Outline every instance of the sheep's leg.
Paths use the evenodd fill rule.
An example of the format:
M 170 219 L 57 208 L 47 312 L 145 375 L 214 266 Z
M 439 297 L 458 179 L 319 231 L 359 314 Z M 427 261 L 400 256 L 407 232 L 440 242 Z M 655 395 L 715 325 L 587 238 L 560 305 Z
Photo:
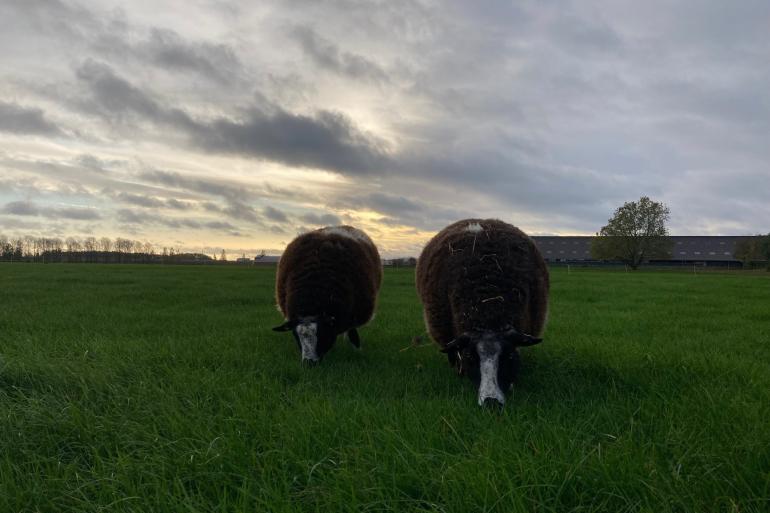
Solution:
M 357 332 L 356 328 L 351 328 L 351 329 L 347 331 L 347 334 L 348 338 L 352 345 L 356 347 L 356 348 L 360 348 L 360 338 Z

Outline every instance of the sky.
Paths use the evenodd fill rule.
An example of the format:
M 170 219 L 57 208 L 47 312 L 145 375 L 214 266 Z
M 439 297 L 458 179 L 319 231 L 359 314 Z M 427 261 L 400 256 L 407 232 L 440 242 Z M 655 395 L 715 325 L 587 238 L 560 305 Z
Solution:
M 738 235 L 770 232 L 770 1 L 542 1 L 283 0 L 252 2 L 224 0 L 1 0 L 0 5 L 0 235 L 124 237 L 189 251 L 278 254 L 298 233 L 326 225 L 351 224 L 368 232 L 384 257 L 416 256 L 429 238 L 447 224 L 468 217 L 496 217 L 534 235 L 593 235 L 620 205 L 647 195 L 671 208 L 670 230 L 673 235 Z

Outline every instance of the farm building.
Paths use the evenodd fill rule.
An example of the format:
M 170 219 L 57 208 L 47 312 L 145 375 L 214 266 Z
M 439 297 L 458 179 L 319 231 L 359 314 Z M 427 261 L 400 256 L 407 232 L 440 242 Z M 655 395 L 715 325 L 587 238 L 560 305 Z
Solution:
M 741 240 L 751 239 L 751 236 L 672 236 L 673 245 L 670 258 L 652 260 L 651 263 L 665 265 L 678 265 L 695 264 L 715 266 L 740 265 L 740 260 L 735 257 L 736 244 Z M 594 237 L 590 236 L 532 236 L 548 263 L 562 262 L 571 263 L 583 263 L 595 262 L 591 255 L 591 242 Z

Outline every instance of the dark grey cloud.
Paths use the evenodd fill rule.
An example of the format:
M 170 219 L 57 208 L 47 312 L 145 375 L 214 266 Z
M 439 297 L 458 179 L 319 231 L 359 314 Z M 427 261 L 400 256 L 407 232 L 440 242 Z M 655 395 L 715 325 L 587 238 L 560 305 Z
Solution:
M 340 207 L 367 210 L 371 210 L 383 215 L 379 222 L 391 226 L 411 226 L 426 230 L 438 229 L 451 222 L 458 219 L 475 215 L 473 209 L 465 209 L 463 205 L 459 205 L 449 202 L 443 205 L 437 201 L 422 201 L 400 195 L 377 192 L 355 196 L 340 197 L 336 202 Z
M 61 48 L 76 47 L 80 53 L 91 53 L 124 65 L 153 66 L 160 71 L 193 74 L 198 80 L 203 79 L 211 81 L 221 86 L 231 85 L 235 82 L 243 82 L 244 69 L 234 49 L 227 44 L 209 41 L 205 39 L 184 37 L 174 30 L 167 27 L 137 25 L 129 20 L 121 10 L 104 11 L 98 3 L 89 9 L 88 2 L 63 2 L 59 0 L 7 0 L 0 4 L 0 18 L 13 19 L 15 29 L 34 36 L 38 41 L 50 39 Z
M 103 63 L 88 59 L 76 69 L 76 77 L 86 83 L 91 93 L 90 101 L 83 104 L 85 109 L 112 119 L 127 115 L 135 115 L 153 121 L 162 121 L 169 115 L 154 99 L 144 92 L 116 74 L 111 67 Z
M 247 194 L 244 188 L 235 184 L 224 181 L 220 181 L 188 176 L 175 172 L 152 169 L 138 173 L 138 178 L 147 182 L 164 185 L 172 188 L 196 192 L 204 194 L 219 196 L 231 200 L 246 200 Z
M 117 219 L 120 223 L 131 224 L 149 224 L 157 221 L 157 217 L 145 212 L 141 212 L 128 209 L 118 209 L 116 213 L 117 215 Z
M 103 217 L 94 209 L 77 207 L 62 207 L 40 206 L 35 203 L 28 201 L 14 201 L 6 204 L 0 209 L 0 213 L 10 214 L 18 216 L 38 216 L 53 219 L 92 220 L 98 220 Z
M 378 192 L 369 194 L 365 197 L 363 202 L 374 210 L 385 213 L 397 213 L 401 214 L 407 212 L 421 211 L 424 207 L 420 204 L 406 197 Z
M 123 161 L 112 159 L 105 159 L 89 154 L 81 154 L 74 159 L 74 163 L 89 170 L 98 171 L 105 171 L 114 166 L 121 166 L 126 163 Z
M 255 208 L 239 201 L 229 200 L 227 206 L 222 211 L 223 213 L 232 218 L 239 219 L 258 224 L 261 224 L 261 219 Z
M 21 106 L 17 104 L 0 101 L 0 132 L 6 132 L 23 135 L 42 135 L 55 137 L 64 135 L 61 129 L 55 124 L 47 119 L 43 111 L 38 108 Z
M 81 39 L 85 34 L 96 31 L 99 26 L 99 22 L 90 11 L 72 2 L 64 2 L 60 0 L 4 0 L 0 5 L 0 19 L 11 20 L 24 31 L 33 31 L 38 34 L 55 35 L 71 41 Z
M 159 66 L 165 69 L 170 69 L 193 72 L 201 76 L 226 84 L 238 78 L 242 71 L 242 66 L 236 54 L 230 46 L 223 44 L 214 44 L 203 42 L 191 42 L 187 41 L 174 31 L 169 29 L 152 28 L 147 43 L 139 46 L 136 53 L 141 55 L 146 54 Z
M 189 201 L 181 201 L 174 198 L 160 198 L 148 195 L 125 192 L 119 192 L 111 196 L 120 202 L 139 206 L 147 208 L 162 209 L 171 209 L 179 211 L 186 211 L 195 209 L 197 204 Z
M 232 225 L 230 223 L 218 221 L 209 221 L 211 222 L 202 223 L 204 227 L 209 229 L 223 231 L 227 231 L 231 232 L 236 231 L 236 228 Z
M 89 59 L 77 69 L 76 74 L 88 87 L 92 97 L 82 105 L 84 109 L 116 122 L 122 122 L 128 117 L 172 127 L 188 137 L 191 145 L 202 150 L 253 157 L 278 162 L 295 167 L 319 168 L 346 174 L 361 175 L 386 170 L 390 161 L 383 144 L 358 129 L 349 118 L 340 113 L 321 110 L 314 116 L 290 113 L 274 105 L 264 111 L 253 107 L 245 109 L 239 119 L 217 117 L 210 120 L 196 120 L 179 108 L 165 108 L 161 103 L 120 76 L 109 66 Z
M 136 211 L 128 209 L 119 209 L 117 212 L 117 220 L 121 223 L 132 225 L 161 225 L 166 227 L 178 229 L 182 228 L 201 229 L 202 225 L 200 222 L 190 219 L 184 219 L 168 218 L 157 214 L 140 211 Z
M 174 229 L 179 229 L 186 228 L 196 230 L 208 230 L 225 231 L 234 234 L 240 235 L 235 226 L 229 223 L 222 221 L 203 221 L 186 218 L 174 218 L 144 211 L 139 211 L 128 209 L 118 209 L 116 213 L 117 222 L 127 225 L 131 225 L 152 226 L 156 225 Z
M 136 194 L 124 192 L 121 192 L 115 195 L 115 199 L 122 202 L 136 205 L 149 208 L 161 208 L 165 206 L 165 202 L 157 198 Z
M 174 198 L 169 198 L 165 200 L 164 205 L 169 208 L 177 210 L 190 210 L 196 207 L 193 202 L 185 201 L 181 201 Z
M 5 204 L 0 211 L 3 213 L 21 216 L 36 216 L 40 215 L 40 210 L 38 206 L 28 201 L 16 201 Z
M 52 217 L 62 218 L 76 220 L 100 220 L 102 217 L 96 210 L 89 208 L 69 207 L 67 208 L 59 208 L 48 211 L 47 216 Z
M 213 202 L 205 202 L 201 204 L 205 211 L 222 214 L 232 219 L 247 221 L 259 226 L 263 225 L 261 214 L 253 207 L 237 200 L 227 199 L 225 207 Z
M 350 175 L 365 175 L 385 172 L 391 163 L 383 145 L 359 130 L 349 118 L 342 114 L 328 111 L 320 111 L 314 116 L 291 113 L 280 109 L 270 113 L 252 109 L 246 112 L 242 119 L 236 120 L 221 118 L 206 124 L 198 124 L 190 129 L 194 144 L 205 150 L 259 158 L 279 162 L 292 167 L 318 168 Z
M 0 226 L 8 230 L 36 230 L 46 229 L 50 226 L 50 222 L 43 223 L 21 219 L 11 216 L 12 217 L 0 216 Z
M 293 30 L 294 35 L 306 54 L 312 58 L 316 65 L 322 68 L 351 78 L 371 81 L 377 83 L 388 83 L 388 74 L 376 63 L 362 56 L 349 52 L 342 51 L 332 42 L 322 37 L 313 29 L 307 26 L 299 26 Z
M 272 221 L 280 223 L 287 223 L 289 220 L 286 214 L 282 211 L 271 206 L 268 206 L 263 209 L 263 213 L 266 218 Z
M 323 226 L 338 225 L 342 224 L 340 218 L 336 215 L 327 213 L 323 214 L 308 213 L 299 217 L 304 222 L 311 225 L 321 225 Z

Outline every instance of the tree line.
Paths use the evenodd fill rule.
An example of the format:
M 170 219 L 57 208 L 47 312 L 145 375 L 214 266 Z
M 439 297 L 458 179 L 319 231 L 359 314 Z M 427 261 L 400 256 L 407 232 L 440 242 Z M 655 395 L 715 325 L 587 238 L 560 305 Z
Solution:
M 209 263 L 218 260 L 204 254 L 184 252 L 175 247 L 163 247 L 159 252 L 151 243 L 119 237 L 114 239 L 106 237 L 98 238 L 94 237 L 78 238 L 73 237 L 59 238 L 23 236 L 10 238 L 0 234 L 0 261 L 21 262 L 62 263 L 62 262 L 77 263 Z M 226 261 L 226 255 L 223 249 L 219 261 Z

